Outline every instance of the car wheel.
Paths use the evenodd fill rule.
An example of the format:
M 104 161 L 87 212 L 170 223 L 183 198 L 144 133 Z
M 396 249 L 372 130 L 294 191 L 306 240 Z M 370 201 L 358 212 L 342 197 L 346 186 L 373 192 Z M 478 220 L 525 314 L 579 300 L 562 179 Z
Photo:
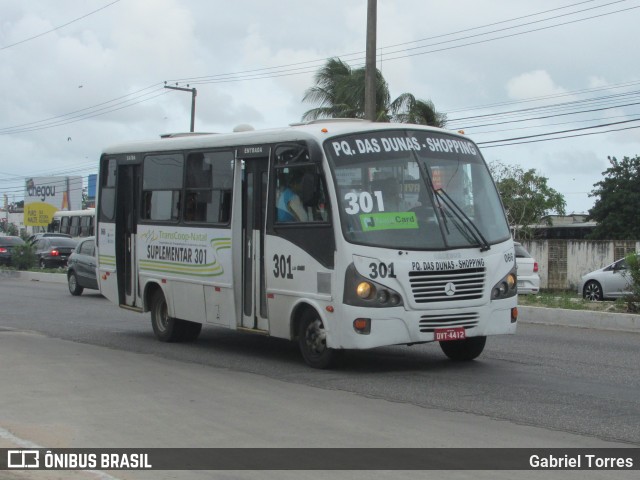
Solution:
M 478 357 L 482 352 L 486 343 L 486 336 L 481 336 L 477 337 L 473 337 L 462 340 L 446 341 L 440 342 L 440 346 L 442 350 L 449 359 L 456 361 L 471 361 Z
M 337 351 L 326 346 L 326 333 L 324 326 L 320 317 L 316 311 L 312 309 L 305 310 L 300 319 L 300 327 L 298 337 L 299 345 L 302 356 L 308 365 L 314 368 L 322 369 L 326 369 L 335 365 L 338 358 L 338 351 Z
M 596 281 L 590 281 L 584 286 L 583 293 L 583 298 L 590 301 L 603 301 L 603 294 L 601 285 Z
M 68 286 L 69 290 L 72 295 L 77 296 L 81 295 L 83 291 L 83 287 L 79 285 L 78 280 L 76 274 L 73 272 L 68 275 Z

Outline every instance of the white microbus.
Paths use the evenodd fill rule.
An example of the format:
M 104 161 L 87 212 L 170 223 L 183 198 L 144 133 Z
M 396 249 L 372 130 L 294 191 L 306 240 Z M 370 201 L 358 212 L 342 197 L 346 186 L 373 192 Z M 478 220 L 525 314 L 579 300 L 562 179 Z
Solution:
M 297 341 L 307 364 L 321 369 L 331 366 L 340 350 L 438 341 L 448 358 L 469 361 L 482 353 L 487 335 L 515 333 L 517 320 L 516 271 L 514 247 L 501 201 L 478 147 L 465 136 L 434 128 L 402 124 L 383 124 L 355 121 L 320 121 L 273 130 L 177 137 L 110 147 L 101 155 L 97 220 L 98 275 L 102 294 L 124 308 L 150 313 L 153 330 L 161 341 L 188 341 L 197 338 L 204 323 Z
M 48 232 L 68 234 L 75 238 L 86 237 L 94 235 L 95 217 L 95 209 L 91 209 L 62 211 L 57 211 L 54 215 L 52 221 L 47 228 Z

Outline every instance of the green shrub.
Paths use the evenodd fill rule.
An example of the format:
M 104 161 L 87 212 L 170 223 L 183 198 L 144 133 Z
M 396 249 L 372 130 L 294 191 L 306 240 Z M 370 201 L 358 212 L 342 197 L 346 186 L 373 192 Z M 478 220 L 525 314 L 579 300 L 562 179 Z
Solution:
M 632 253 L 626 256 L 627 269 L 627 273 L 630 277 L 631 285 L 631 293 L 625 297 L 627 304 L 628 311 L 635 313 L 640 311 L 640 256 L 636 253 Z
M 28 270 L 34 267 L 36 263 L 35 249 L 34 245 L 28 243 L 24 243 L 13 248 L 11 262 L 14 267 L 19 270 Z

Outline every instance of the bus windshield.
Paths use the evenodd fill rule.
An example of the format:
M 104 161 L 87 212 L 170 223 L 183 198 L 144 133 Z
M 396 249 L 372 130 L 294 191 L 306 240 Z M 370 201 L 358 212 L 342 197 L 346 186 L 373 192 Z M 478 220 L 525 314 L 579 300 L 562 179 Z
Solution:
M 511 235 L 497 191 L 477 146 L 465 138 L 444 133 L 406 129 L 366 132 L 331 139 L 325 142 L 324 148 L 333 171 L 342 229 L 348 242 L 366 245 L 413 250 L 435 250 L 476 247 L 486 250 L 493 244 L 507 240 Z

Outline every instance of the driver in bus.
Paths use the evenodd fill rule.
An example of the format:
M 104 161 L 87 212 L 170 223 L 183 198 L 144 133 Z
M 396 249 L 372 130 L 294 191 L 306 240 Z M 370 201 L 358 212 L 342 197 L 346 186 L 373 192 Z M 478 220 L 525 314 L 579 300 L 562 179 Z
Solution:
M 295 172 L 295 169 L 282 175 L 281 180 L 284 187 L 279 192 L 276 203 L 277 209 L 277 221 L 282 222 L 304 222 L 308 221 L 308 216 L 306 211 L 300 198 L 302 191 L 302 183 L 303 171 Z

